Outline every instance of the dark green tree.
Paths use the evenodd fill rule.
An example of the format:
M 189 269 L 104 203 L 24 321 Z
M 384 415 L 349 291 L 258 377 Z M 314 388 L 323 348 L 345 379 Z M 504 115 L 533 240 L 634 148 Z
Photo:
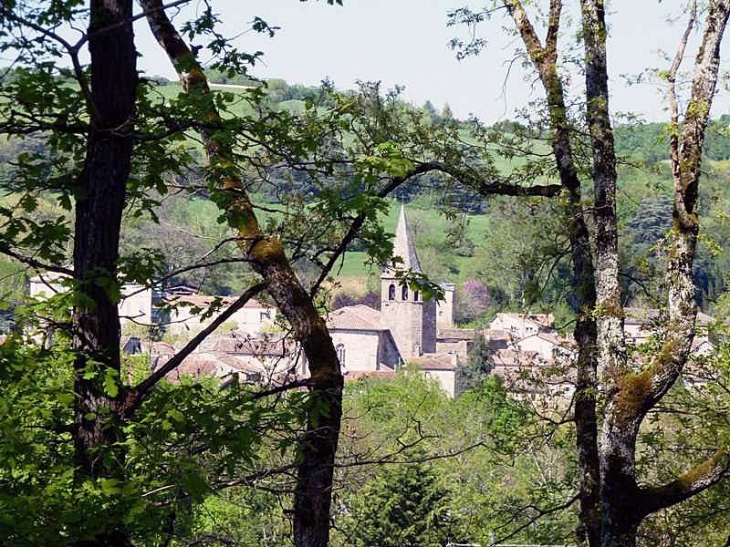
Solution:
M 474 336 L 472 348 L 469 352 L 467 361 L 458 365 L 456 371 L 456 393 L 460 394 L 473 389 L 480 387 L 485 379 L 489 376 L 493 368 L 490 358 L 491 353 L 488 341 L 482 333 L 478 332 Z
M 351 523 L 352 527 L 351 544 L 357 547 L 419 547 L 442 546 L 456 534 L 455 522 L 448 512 L 448 492 L 438 483 L 436 473 L 426 464 L 400 464 L 383 468 L 375 479 L 367 483 L 358 496 L 353 497 L 351 512 Z

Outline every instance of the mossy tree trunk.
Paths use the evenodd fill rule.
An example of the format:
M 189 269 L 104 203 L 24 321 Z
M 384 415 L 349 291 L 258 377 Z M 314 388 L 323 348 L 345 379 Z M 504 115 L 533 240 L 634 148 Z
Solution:
M 306 357 L 311 376 L 311 399 L 306 434 L 298 449 L 298 470 L 293 513 L 294 529 L 294 542 L 297 547 L 325 547 L 328 543 L 333 472 L 342 412 L 341 402 L 343 381 L 336 353 L 324 320 L 319 314 L 310 296 L 293 271 L 280 240 L 266 235 L 260 228 L 247 192 L 233 164 L 233 154 L 229 142 L 217 140 L 214 130 L 202 130 L 201 133 L 211 167 L 220 173 L 219 188 L 225 193 L 229 223 L 237 230 L 243 252 L 253 268 L 267 282 L 267 289 L 283 315 L 289 321 Z M 222 121 L 212 99 L 206 76 L 189 47 L 168 18 L 160 0 L 139 0 L 147 14 L 147 20 L 153 33 L 175 67 L 185 92 L 203 99 L 210 97 L 204 119 L 213 128 Z
M 691 96 L 680 131 L 674 96 L 673 106 L 672 162 L 675 182 L 672 231 L 667 273 L 669 319 L 663 348 L 638 370 L 628 363 L 623 321 L 622 296 L 619 281 L 616 194 L 617 173 L 609 106 L 605 12 L 604 0 L 581 0 L 585 59 L 586 116 L 592 152 L 594 240 L 591 248 L 581 198 L 562 86 L 557 70 L 557 46 L 562 0 L 551 0 L 545 42 L 541 41 L 519 0 L 503 0 L 504 6 L 512 17 L 544 88 L 547 99 L 557 171 L 570 199 L 570 234 L 577 301 L 579 306 L 575 337 L 578 347 L 575 416 L 578 456 L 583 475 L 580 494 L 581 508 L 579 538 L 592 546 L 635 546 L 638 527 L 648 514 L 681 502 L 717 482 L 727 470 L 728 454 L 724 449 L 671 483 L 656 487 L 639 486 L 635 465 L 637 434 L 646 415 L 674 384 L 687 361 L 694 334 L 696 315 L 696 288 L 692 274 L 699 225 L 696 210 L 704 134 L 718 77 L 719 47 L 727 23 L 730 0 L 712 0 L 708 10 L 700 49 L 696 59 Z M 683 39 L 670 82 L 671 86 L 686 45 L 688 31 Z M 600 416 L 597 410 L 597 393 L 605 394 L 604 408 Z M 596 381 L 600 364 L 601 382 Z

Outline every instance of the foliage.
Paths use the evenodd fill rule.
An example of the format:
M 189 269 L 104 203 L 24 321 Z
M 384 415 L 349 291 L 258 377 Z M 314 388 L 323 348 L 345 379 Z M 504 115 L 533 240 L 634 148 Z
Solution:
M 481 332 L 477 332 L 474 337 L 467 361 L 459 364 L 455 372 L 455 391 L 459 395 L 473 389 L 478 389 L 487 378 L 494 368 L 491 359 L 491 352 L 488 341 Z
M 353 497 L 345 527 L 352 546 L 367 547 L 374 545 L 385 547 L 400 547 L 413 546 L 434 547 L 441 546 L 458 534 L 448 510 L 448 493 L 439 485 L 436 473 L 428 466 L 421 464 L 390 464 L 382 469 L 377 478 L 365 484 L 359 494 Z
M 455 307 L 454 314 L 456 322 L 461 323 L 469 323 L 479 320 L 494 302 L 487 288 L 480 280 L 470 279 L 466 281 L 457 289 L 455 297 Z

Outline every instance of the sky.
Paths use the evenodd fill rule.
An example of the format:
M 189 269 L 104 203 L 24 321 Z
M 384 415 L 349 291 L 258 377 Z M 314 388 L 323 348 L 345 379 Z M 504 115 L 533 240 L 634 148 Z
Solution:
M 511 21 L 501 14 L 482 24 L 479 33 L 488 43 L 481 55 L 458 61 L 448 44 L 453 37 L 467 37 L 465 28 L 447 27 L 447 13 L 457 7 L 488 5 L 490 1 L 450 0 L 344 0 L 344 6 L 331 6 L 322 0 L 210 0 L 223 21 L 223 34 L 236 37 L 235 44 L 245 51 L 263 50 L 263 61 L 254 68 L 254 75 L 266 78 L 282 78 L 291 83 L 314 85 L 328 77 L 341 89 L 355 88 L 357 81 L 382 81 L 384 87 L 405 86 L 404 99 L 419 105 L 429 99 L 439 110 L 447 103 L 457 117 L 464 118 L 474 113 L 487 123 L 515 118 L 515 111 L 541 96 L 539 86 L 534 85 L 532 73 L 517 63 L 510 64 L 521 44 L 509 31 Z M 635 76 L 647 67 L 667 68 L 669 63 L 661 52 L 673 54 L 684 27 L 685 19 L 672 23 L 667 18 L 681 14 L 682 0 L 616 0 L 610 2 L 608 20 L 610 27 L 608 46 L 612 113 L 634 112 L 651 121 L 666 121 L 665 102 L 656 84 L 628 85 L 624 76 Z M 139 66 L 149 74 L 175 78 L 171 65 L 141 20 L 135 30 L 141 55 Z M 246 31 L 255 15 L 280 28 L 274 38 Z M 725 88 L 714 105 L 713 114 L 718 116 L 730 110 L 730 95 Z M 689 68 L 696 51 L 697 36 L 689 46 L 685 68 Z M 200 7 L 194 4 L 178 15 L 178 23 Z M 722 56 L 730 58 L 730 40 L 728 36 L 723 46 Z M 574 34 L 566 33 L 561 38 L 563 45 L 575 42 Z M 581 83 L 580 74 L 573 74 L 571 80 L 575 86 Z M 566 0 L 566 5 L 576 5 L 578 0 Z

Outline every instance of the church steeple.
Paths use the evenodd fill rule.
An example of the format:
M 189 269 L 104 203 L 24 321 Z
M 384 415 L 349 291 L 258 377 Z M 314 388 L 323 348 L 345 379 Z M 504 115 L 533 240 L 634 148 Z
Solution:
M 400 212 L 393 242 L 393 257 L 400 257 L 402 261 L 396 264 L 396 270 L 410 270 L 414 272 L 421 273 L 421 269 L 418 257 L 413 241 L 404 205 L 401 204 Z M 389 265 L 384 268 L 382 276 L 386 277 L 393 277 L 394 269 Z
M 400 257 L 401 261 L 384 267 L 381 277 L 381 324 L 390 330 L 402 358 L 406 361 L 422 354 L 435 351 L 436 335 L 436 322 L 435 305 L 433 301 L 426 303 L 418 291 L 404 283 L 398 276 L 398 271 L 409 271 L 422 273 L 421 267 L 410 230 L 404 206 L 402 204 L 393 242 L 393 257 Z

